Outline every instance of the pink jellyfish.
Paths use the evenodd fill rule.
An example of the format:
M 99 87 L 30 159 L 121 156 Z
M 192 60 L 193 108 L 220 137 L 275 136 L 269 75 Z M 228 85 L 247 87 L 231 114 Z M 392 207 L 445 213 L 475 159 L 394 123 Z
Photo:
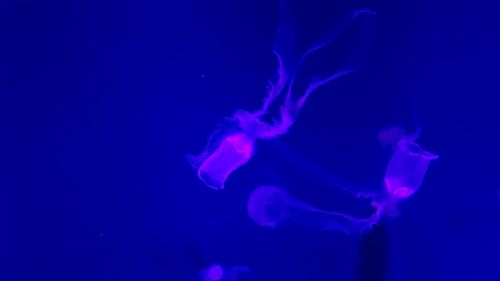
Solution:
M 346 69 L 327 74 L 321 77 L 314 77 L 306 87 L 303 93 L 297 97 L 293 97 L 294 82 L 301 65 L 314 53 L 328 45 L 360 15 L 373 13 L 368 10 L 357 10 L 349 14 L 338 24 L 338 28 L 333 31 L 326 37 L 316 41 L 311 47 L 297 56 L 289 54 L 296 53 L 293 49 L 294 43 L 290 38 L 294 31 L 292 18 L 286 3 L 281 0 L 281 22 L 276 35 L 274 51 L 278 62 L 277 79 L 269 84 L 269 89 L 260 109 L 253 112 L 238 110 L 230 119 L 233 124 L 229 130 L 220 130 L 213 134 L 205 150 L 198 155 L 192 155 L 188 157 L 192 166 L 197 169 L 197 175 L 208 186 L 215 189 L 223 189 L 227 179 L 234 171 L 248 162 L 254 155 L 256 148 L 256 141 L 260 139 L 271 139 L 276 138 L 287 133 L 296 120 L 300 111 L 311 94 L 320 87 L 326 84 L 352 72 Z M 274 118 L 266 119 L 274 121 L 266 122 L 263 117 L 269 117 L 271 105 L 279 101 L 282 103 L 278 104 L 279 111 Z
M 248 273 L 251 271 L 247 267 L 239 266 L 225 267 L 219 264 L 213 264 L 206 268 L 201 271 L 199 277 L 199 281 L 236 281 L 241 273 Z
M 259 226 L 270 228 L 278 228 L 288 221 L 291 221 L 311 228 L 317 230 L 334 230 L 347 232 L 356 230 L 361 231 L 368 230 L 379 220 L 382 210 L 381 206 L 374 202 L 372 205 L 376 210 L 368 217 L 364 218 L 360 218 L 343 214 L 338 212 L 332 212 L 319 209 L 312 206 L 307 203 L 300 201 L 289 196 L 287 192 L 275 186 L 260 186 L 253 191 L 247 203 L 247 211 L 250 218 Z
M 250 160 L 254 154 L 255 148 L 255 139 L 242 132 L 225 135 L 220 139 L 218 139 L 215 145 L 208 146 L 204 152 L 197 156 L 189 156 L 188 159 L 193 167 L 197 168 L 197 176 L 208 186 L 215 189 L 222 189 L 227 179 L 232 172 Z
M 384 143 L 391 145 L 393 149 L 393 154 L 388 164 L 384 179 L 384 185 L 387 192 L 391 198 L 399 200 L 407 198 L 415 193 L 419 188 L 427 171 L 430 161 L 437 159 L 438 156 L 423 149 L 415 141 L 419 133 L 408 136 L 405 135 L 404 130 L 397 127 L 391 127 L 382 131 L 379 135 L 379 139 Z

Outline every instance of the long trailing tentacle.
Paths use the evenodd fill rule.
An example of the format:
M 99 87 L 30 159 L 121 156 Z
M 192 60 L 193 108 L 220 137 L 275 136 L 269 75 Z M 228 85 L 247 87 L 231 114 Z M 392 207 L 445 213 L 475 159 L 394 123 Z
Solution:
M 312 93 L 320 87 L 339 78 L 356 71 L 352 69 L 346 69 L 329 74 L 322 78 L 316 78 L 307 86 L 303 94 L 295 100 L 292 95 L 293 87 L 298 73 L 303 63 L 313 54 L 331 43 L 355 20 L 362 15 L 373 15 L 374 13 L 367 9 L 362 9 L 356 10 L 350 13 L 330 29 L 327 36 L 319 39 L 308 49 L 301 56 L 296 56 L 295 43 L 293 40 L 293 22 L 290 18 L 290 12 L 284 1 L 281 1 L 281 6 L 282 22 L 278 30 L 274 51 L 278 58 L 279 64 L 279 70 L 278 81 L 272 88 L 263 106 L 265 114 L 270 104 L 280 95 L 281 91 L 286 91 L 285 97 L 280 109 L 279 118 L 270 126 L 263 129 L 259 135 L 262 138 L 273 138 L 287 133 L 296 120 L 303 106 Z

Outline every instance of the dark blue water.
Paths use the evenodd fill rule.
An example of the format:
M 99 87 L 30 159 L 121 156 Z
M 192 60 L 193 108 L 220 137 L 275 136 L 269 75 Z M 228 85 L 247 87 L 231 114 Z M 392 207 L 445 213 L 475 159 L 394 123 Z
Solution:
M 0 280 L 24 280 L 142 280 L 192 281 L 201 270 L 214 263 L 248 266 L 252 272 L 239 280 L 321 281 L 326 280 L 392 281 L 435 280 L 500 280 L 500 2 L 493 0 L 464 1 L 394 0 L 367 2 L 367 6 L 377 13 L 370 26 L 368 39 L 355 54 L 363 71 L 322 88 L 307 103 L 292 131 L 279 141 L 260 144 L 255 158 L 229 178 L 226 189 L 217 193 L 202 184 L 186 161 L 185 154 L 200 151 L 216 124 L 239 108 L 255 109 L 264 97 L 267 81 L 276 68 L 272 50 L 279 12 L 277 1 L 16 1 L 2 0 L 0 10 Z M 258 184 L 281 184 L 296 196 L 318 206 L 358 209 L 321 178 L 324 170 L 354 185 L 380 187 L 390 154 L 377 143 L 376 134 L 385 126 L 396 123 L 412 131 L 418 122 L 423 130 L 418 142 L 441 157 L 432 163 L 420 190 L 400 207 L 400 216 L 382 220 L 371 232 L 363 235 L 346 235 L 335 232 L 319 232 L 295 226 L 271 230 L 257 226 L 246 215 L 246 199 Z M 298 14 L 303 34 L 310 34 L 330 13 L 336 17 L 347 1 L 302 1 Z M 320 168 L 302 170 L 285 148 L 292 148 Z M 345 58 L 332 53 L 321 65 Z

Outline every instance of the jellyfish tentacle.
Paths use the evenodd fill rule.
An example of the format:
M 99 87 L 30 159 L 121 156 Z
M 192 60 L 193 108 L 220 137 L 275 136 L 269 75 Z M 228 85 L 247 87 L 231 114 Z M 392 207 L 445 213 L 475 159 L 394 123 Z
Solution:
M 210 139 L 206 148 L 198 156 L 192 155 L 188 156 L 189 163 L 197 169 L 198 177 L 207 185 L 216 189 L 222 189 L 227 178 L 237 169 L 248 162 L 253 157 L 257 139 L 272 139 L 287 133 L 296 120 L 299 113 L 308 97 L 319 87 L 353 71 L 342 71 L 312 82 L 306 89 L 303 95 L 296 100 L 292 99 L 291 92 L 299 69 L 304 61 L 312 54 L 329 44 L 355 19 L 361 14 L 370 13 L 369 10 L 356 10 L 343 19 L 339 27 L 328 32 L 328 36 L 316 41 L 312 46 L 300 55 L 297 55 L 294 22 L 290 9 L 285 0 L 280 0 L 281 21 L 277 31 L 274 46 L 274 53 L 277 59 L 277 78 L 275 82 L 270 82 L 267 94 L 263 101 L 261 108 L 254 112 L 239 110 L 228 120 L 234 123 L 228 130 L 217 130 Z M 269 122 L 265 121 L 262 117 L 268 114 L 271 106 L 281 95 L 285 95 L 276 118 Z
M 308 49 L 301 56 L 296 64 L 296 68 L 291 78 L 290 84 L 287 93 L 286 100 L 292 100 L 292 92 L 298 70 L 305 60 L 313 54 L 318 51 L 322 49 L 330 44 L 354 22 L 359 16 L 364 15 L 375 15 L 375 13 L 368 9 L 357 9 L 348 14 L 346 17 L 341 20 L 340 24 L 334 25 L 335 27 L 331 30 L 329 35 L 322 39 L 320 39 L 316 42 Z M 326 83 L 334 80 L 334 78 L 326 78 L 324 83 L 318 84 L 312 91 L 318 87 Z M 336 73 L 329 76 L 336 76 Z M 339 72 L 342 73 L 343 71 Z
M 249 217 L 257 224 L 263 227 L 274 228 L 281 227 L 286 220 L 291 220 L 299 224 L 318 230 L 327 230 L 348 232 L 357 231 L 364 231 L 370 229 L 380 218 L 381 210 L 374 202 L 372 205 L 376 210 L 371 215 L 365 218 L 356 217 L 339 212 L 334 212 L 322 210 L 302 201 L 289 196 L 287 192 L 276 186 L 260 186 L 253 191 L 248 201 L 247 208 Z
M 296 105 L 299 111 L 300 111 L 304 104 L 311 94 L 313 92 L 322 86 L 337 79 L 352 73 L 356 72 L 356 70 L 341 70 L 343 71 L 336 72 L 322 79 L 316 79 L 311 82 L 306 89 L 303 95 L 297 100 Z
M 295 47 L 295 39 L 292 16 L 288 6 L 285 0 L 281 0 L 279 4 L 280 16 L 280 22 L 276 32 L 273 49 L 273 54 L 275 55 L 278 67 L 277 68 L 277 74 L 275 77 L 276 81 L 274 82 L 270 80 L 267 94 L 260 109 L 255 112 L 256 115 L 260 117 L 268 113 L 269 108 L 274 101 L 279 97 L 287 86 L 290 73 L 293 73 L 295 68 L 294 57 Z
M 413 141 L 416 141 L 420 136 L 422 132 L 422 126 L 419 114 L 417 108 L 417 100 L 418 96 L 416 94 L 413 98 L 412 106 L 411 111 L 415 128 L 413 132 L 407 136 L 407 137 Z
M 278 52 L 275 51 L 273 52 L 276 57 L 278 63 L 277 74 L 276 82 L 269 81 L 269 84 L 267 94 L 263 101 L 262 107 L 254 113 L 258 118 L 268 113 L 270 107 L 277 97 L 281 94 L 285 87 L 287 83 L 288 77 L 287 73 L 283 64 L 283 60 Z
M 310 178 L 317 182 L 330 186 L 347 193 L 356 198 L 364 198 L 368 199 L 373 198 L 380 197 L 377 191 L 370 187 L 354 183 L 334 173 L 330 170 L 317 163 L 285 142 L 278 140 L 268 143 L 272 149 L 273 152 L 276 153 L 283 158 L 298 172 L 305 174 Z
M 287 84 L 284 82 L 283 87 L 286 84 L 286 93 L 284 101 L 280 108 L 280 112 L 279 119 L 275 120 L 273 126 L 274 135 L 277 136 L 286 134 L 294 123 L 305 102 L 313 92 L 322 86 L 339 78 L 357 71 L 347 69 L 335 72 L 321 79 L 313 79 L 312 81 L 307 87 L 303 95 L 301 96 L 295 101 L 292 94 L 297 75 L 302 65 L 311 55 L 327 46 L 331 43 L 353 22 L 361 15 L 374 15 L 374 13 L 367 9 L 360 9 L 352 12 L 342 20 L 340 24 L 324 38 L 317 41 L 299 57 L 295 60 L 281 65 L 289 65 L 289 69 L 287 71 L 290 76 L 290 80 Z M 272 137 L 272 134 L 268 133 L 263 135 L 268 138 Z M 275 50 L 279 57 L 281 57 L 280 50 Z M 288 51 L 289 54 L 294 52 Z M 280 28 L 284 30 L 284 26 Z
M 372 204 L 376 210 L 369 216 L 365 217 L 358 217 L 339 212 L 322 210 L 306 203 L 294 200 L 290 204 L 290 209 L 289 216 L 294 220 L 301 224 L 308 225 L 319 230 L 340 231 L 347 233 L 358 231 L 362 232 L 370 229 L 379 221 L 381 212 L 380 212 L 379 208 Z M 298 212 L 294 212 L 295 209 Z

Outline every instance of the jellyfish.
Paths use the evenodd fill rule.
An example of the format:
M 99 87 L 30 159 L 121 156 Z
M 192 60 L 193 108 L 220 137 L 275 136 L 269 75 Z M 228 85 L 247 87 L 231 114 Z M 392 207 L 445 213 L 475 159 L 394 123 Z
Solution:
M 255 189 L 251 194 L 247 204 L 247 211 L 249 216 L 257 225 L 268 228 L 275 229 L 283 226 L 286 222 L 291 221 L 316 230 L 329 230 L 345 232 L 360 231 L 364 231 L 369 229 L 376 224 L 380 217 L 383 208 L 375 201 L 372 205 L 375 210 L 369 217 L 358 217 L 352 216 L 338 212 L 333 212 L 319 209 L 307 203 L 291 197 L 286 191 L 276 186 L 263 185 Z
M 236 170 L 250 161 L 255 154 L 257 140 L 273 139 L 286 134 L 295 122 L 307 99 L 320 87 L 355 71 L 351 69 L 343 69 L 323 75 L 318 75 L 310 79 L 303 92 L 297 96 L 292 95 L 296 78 L 299 71 L 304 62 L 313 54 L 328 45 L 357 18 L 362 15 L 374 13 L 366 9 L 355 10 L 343 18 L 335 27 L 330 29 L 326 36 L 318 39 L 307 49 L 302 52 L 297 52 L 295 48 L 293 18 L 285 0 L 280 0 L 281 21 L 276 34 L 273 52 L 277 60 L 277 72 L 276 79 L 269 81 L 268 90 L 260 108 L 254 111 L 238 110 L 228 119 L 232 125 L 215 132 L 209 140 L 209 145 L 198 155 L 189 155 L 188 160 L 197 171 L 197 175 L 207 186 L 219 190 L 224 188 L 226 180 Z M 270 112 L 271 105 L 277 105 L 278 112 Z
M 392 156 L 388 164 L 384 178 L 384 184 L 387 192 L 393 197 L 402 199 L 410 196 L 418 190 L 423 180 L 431 160 L 437 159 L 438 155 L 429 152 L 422 149 L 420 145 L 408 139 L 403 138 L 398 142 L 397 147 Z
M 437 159 L 438 155 L 429 152 L 423 149 L 420 145 L 416 143 L 417 133 L 407 136 L 404 132 L 404 130 L 397 127 L 392 127 L 382 131 L 379 135 L 379 140 L 385 140 L 385 143 L 392 146 L 393 152 L 392 156 L 389 161 L 386 170 L 384 178 L 384 186 L 386 191 L 391 198 L 398 200 L 407 198 L 414 194 L 420 187 L 429 165 L 431 161 Z
M 208 267 L 202 270 L 199 275 L 199 281 L 234 281 L 238 280 L 239 275 L 243 273 L 251 273 L 248 267 L 239 266 L 225 267 L 219 264 L 213 264 Z
M 239 167 L 243 165 L 251 159 L 255 150 L 255 139 L 249 137 L 245 134 L 241 132 L 227 135 L 222 138 L 213 151 L 205 152 L 198 156 L 190 156 L 189 160 L 194 167 L 197 168 L 197 176 L 208 186 L 215 189 L 223 189 L 226 181 L 230 174 Z

